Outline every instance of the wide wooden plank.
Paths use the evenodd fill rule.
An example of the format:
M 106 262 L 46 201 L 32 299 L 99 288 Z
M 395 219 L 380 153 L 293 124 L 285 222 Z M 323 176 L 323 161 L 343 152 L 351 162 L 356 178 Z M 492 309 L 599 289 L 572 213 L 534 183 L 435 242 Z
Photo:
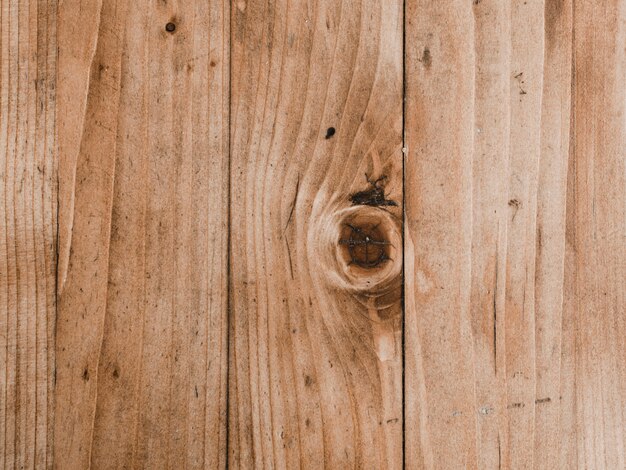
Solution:
M 574 4 L 574 63 L 572 140 L 568 174 L 566 275 L 564 292 L 562 369 L 561 468 L 626 468 L 626 414 L 626 224 L 626 75 L 626 3 L 622 0 L 576 0 Z
M 53 412 L 55 293 L 57 191 L 56 186 L 55 116 L 56 50 L 56 0 L 25 1 L 1 0 L 0 5 L 0 198 L 0 335 L 0 466 L 4 469 L 51 468 Z
M 57 334 L 57 377 L 55 461 L 59 468 L 169 468 L 224 468 L 226 460 L 227 271 L 228 235 L 228 2 L 190 0 L 174 2 L 93 2 L 83 5 L 78 1 L 64 1 L 59 11 L 60 75 L 71 75 L 61 86 L 59 142 L 70 160 L 60 171 L 61 199 L 60 255 L 68 258 L 59 263 L 59 304 Z
M 485 0 L 471 4 L 433 5 L 427 2 L 409 2 L 406 21 L 407 140 L 405 261 L 406 281 L 406 430 L 407 456 L 413 452 L 417 466 L 448 468 L 465 465 L 472 468 L 532 468 L 534 461 L 556 466 L 554 444 L 559 435 L 558 420 L 559 355 L 564 243 L 565 183 L 569 137 L 569 111 L 571 80 L 571 3 L 538 1 L 500 2 Z M 465 329 L 468 313 L 471 320 L 471 334 Z M 536 407 L 541 409 L 540 421 L 536 421 Z M 469 294 L 464 290 L 469 279 Z
M 402 468 L 402 346 L 401 289 L 402 243 L 401 229 L 402 199 L 402 1 L 291 1 L 232 1 L 231 234 L 231 309 L 229 385 L 229 466 L 243 468 Z

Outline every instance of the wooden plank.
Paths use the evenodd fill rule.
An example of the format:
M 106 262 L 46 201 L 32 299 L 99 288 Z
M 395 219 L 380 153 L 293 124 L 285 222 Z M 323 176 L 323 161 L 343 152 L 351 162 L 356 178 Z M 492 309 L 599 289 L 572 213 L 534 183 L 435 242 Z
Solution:
M 55 462 L 62 468 L 147 467 L 224 468 L 226 463 L 226 419 L 228 179 L 228 3 L 189 0 L 170 3 L 104 1 L 79 8 L 78 1 L 65 1 L 60 10 L 60 67 L 74 78 L 61 85 L 63 125 L 59 127 L 59 140 L 69 156 L 75 155 L 75 169 L 68 164 L 60 174 L 61 194 L 62 222 L 60 250 L 70 258 L 59 266 L 60 294 L 57 334 L 58 375 Z
M 511 3 L 494 0 L 483 0 L 473 4 L 475 23 L 475 88 L 472 172 L 472 229 L 471 270 L 472 278 L 470 303 L 474 357 L 478 454 L 478 469 L 497 469 L 508 456 L 508 416 L 506 404 L 505 321 L 505 291 L 508 211 L 507 202 L 511 124 L 511 111 L 508 105 L 511 95 Z
M 538 179 L 535 247 L 535 354 L 536 378 L 533 468 L 568 468 L 560 466 L 561 430 L 561 358 L 565 244 L 565 227 L 567 172 L 570 148 L 573 20 L 573 2 L 568 0 L 545 0 L 543 87 L 541 110 L 541 149 Z
M 34 468 L 51 468 L 53 412 L 53 399 L 56 241 L 56 164 L 55 133 L 56 1 L 21 1 L 1 0 L 0 5 L 0 191 L 2 202 L 0 209 L 0 467 L 5 469 Z
M 507 436 L 509 451 L 506 463 L 511 468 L 532 468 L 534 448 L 535 407 L 536 391 L 535 334 L 535 285 L 538 172 L 541 150 L 541 109 L 543 86 L 544 46 L 544 0 L 527 1 L 517 0 L 512 2 L 511 19 L 510 107 L 511 119 L 508 204 L 506 271 L 504 282 L 505 296 L 505 332 L 506 388 L 509 431 Z
M 548 1 L 499 2 L 484 0 L 471 4 L 433 5 L 428 2 L 409 2 L 406 17 L 407 125 L 405 265 L 406 279 L 406 442 L 409 467 L 532 468 L 534 464 L 558 468 L 559 409 L 561 314 L 563 287 L 565 188 L 569 140 L 572 20 L 571 3 Z M 472 330 L 465 329 L 469 315 Z
M 475 111 L 474 107 L 475 79 L 474 20 L 471 1 L 435 2 L 427 0 L 408 0 L 406 4 L 405 77 L 406 83 L 405 140 L 408 151 L 405 162 L 405 414 L 405 447 L 407 468 L 477 468 L 477 432 L 470 302 L 471 285 L 472 193 L 472 165 Z
M 291 2 L 284 0 L 273 2 L 232 1 L 231 235 L 229 464 L 236 468 L 402 468 L 401 223 L 402 183 L 401 137 L 402 121 L 402 5 L 401 1 Z
M 561 468 L 625 468 L 626 354 L 625 348 L 626 276 L 626 90 L 623 86 L 626 72 L 626 2 L 618 0 L 588 1 L 574 1 L 574 63 L 572 143 L 568 177 L 566 273 L 563 319 L 563 339 Z
M 84 90 L 86 97 L 73 93 L 73 89 L 63 89 L 73 85 L 59 77 L 59 116 L 70 116 L 59 119 L 82 123 L 80 137 L 74 142 L 77 148 L 69 148 L 66 142 L 67 136 L 62 127 L 58 132 L 59 146 L 63 154 L 76 155 L 76 168 L 72 174 L 65 173 L 65 168 L 59 167 L 60 194 L 66 192 L 64 185 L 72 185 L 73 204 L 69 207 L 64 200 L 60 200 L 60 215 L 72 210 L 71 224 L 66 233 L 71 235 L 71 247 L 68 252 L 67 272 L 59 272 L 56 351 L 57 362 L 55 440 L 55 466 L 67 466 L 73 468 L 85 468 L 89 466 L 92 434 L 97 390 L 97 372 L 106 304 L 112 192 L 115 167 L 115 153 L 122 40 L 120 33 L 124 11 L 116 16 L 112 4 L 99 2 L 92 4 L 95 21 L 75 22 L 69 12 L 81 13 L 78 3 L 64 2 L 59 8 L 59 70 L 65 70 L 66 60 L 82 43 L 70 32 L 75 29 L 95 27 L 94 48 L 83 64 L 87 69 L 80 74 L 88 82 L 76 91 Z M 61 237 L 60 246 L 68 242 Z M 80 120 L 75 116 L 84 113 Z

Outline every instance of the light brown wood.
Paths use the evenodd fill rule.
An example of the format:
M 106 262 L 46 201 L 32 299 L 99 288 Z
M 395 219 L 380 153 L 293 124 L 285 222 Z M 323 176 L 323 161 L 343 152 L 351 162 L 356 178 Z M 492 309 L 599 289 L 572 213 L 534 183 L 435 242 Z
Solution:
M 68 158 L 61 170 L 60 256 L 68 259 L 59 263 L 59 306 L 57 328 L 57 360 L 55 459 L 57 468 L 224 468 L 226 453 L 227 263 L 228 215 L 228 4 L 224 2 L 115 2 L 107 0 L 85 4 L 67 0 L 59 7 L 60 75 L 69 74 L 60 84 L 62 124 L 58 127 L 61 150 Z M 174 32 L 165 29 L 169 22 L 175 25 Z
M 625 52 L 620 42 L 624 36 L 626 5 L 623 1 L 479 1 L 439 4 L 414 0 L 407 2 L 406 31 L 406 136 L 405 323 L 405 414 L 406 463 L 408 468 L 624 468 L 623 422 L 625 357 L 623 341 L 626 243 L 624 113 L 623 81 Z
M 402 456 L 401 231 L 402 175 L 402 3 L 398 1 L 234 2 L 232 14 L 231 163 L 231 283 L 229 466 L 236 468 L 401 468 Z M 387 243 L 389 258 L 366 269 L 351 261 L 347 241 L 351 237 L 349 225 Z M 372 206 L 354 203 L 368 200 L 360 191 L 370 191 L 370 199 L 377 190 L 396 204 Z
M 474 129 L 474 20 L 470 1 L 434 2 L 426 0 L 407 1 L 406 34 L 406 79 L 405 144 L 407 148 L 405 163 L 405 355 L 405 441 L 406 463 L 409 468 L 434 468 L 444 464 L 450 468 L 475 468 L 477 455 L 476 418 L 470 306 L 472 219 L 472 165 Z
M 565 282 L 563 318 L 563 344 L 561 382 L 562 403 L 561 468 L 624 468 L 626 464 L 625 418 L 626 394 L 626 353 L 625 348 L 626 316 L 626 90 L 623 85 L 626 78 L 626 3 L 618 0 L 587 1 L 574 2 L 573 84 L 572 105 L 573 118 L 567 182 L 567 238 L 565 262 Z
M 563 327 L 564 271 L 566 228 L 565 223 L 567 184 L 567 169 L 570 149 L 571 103 L 572 84 L 573 2 L 568 0 L 563 1 L 547 0 L 545 4 L 543 85 L 541 119 L 541 149 L 539 165 L 537 197 L 535 280 L 535 351 L 536 385 L 533 463 L 533 468 L 573 468 L 560 460 L 560 435 L 568 433 L 568 424 L 560 422 L 562 395 L 561 378 L 563 374 L 561 357 L 562 345 L 566 332 Z
M 0 468 L 157 468 L 624 469 L 626 463 L 626 0 L 306 0 L 137 0 L 0 0 Z
M 55 315 L 56 219 L 57 210 L 55 133 L 56 35 L 56 2 L 21 2 L 2 0 L 0 4 L 0 159 L 0 323 L 0 467 L 4 469 L 47 468 L 51 467 L 53 444 L 54 331 Z

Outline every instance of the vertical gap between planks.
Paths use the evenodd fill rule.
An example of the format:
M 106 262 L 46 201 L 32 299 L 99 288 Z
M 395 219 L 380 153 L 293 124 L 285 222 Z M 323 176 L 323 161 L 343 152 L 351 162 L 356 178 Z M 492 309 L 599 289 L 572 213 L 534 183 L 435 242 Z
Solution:
M 401 342 L 401 367 L 402 371 L 401 390 L 402 414 L 402 468 L 406 469 L 406 453 L 405 449 L 406 433 L 405 434 L 406 427 L 405 374 L 405 335 L 406 330 L 405 325 L 406 321 L 405 308 L 405 222 L 406 218 L 405 203 L 405 197 L 406 177 L 405 172 L 407 152 L 405 133 L 406 113 L 406 9 L 406 0 L 403 0 L 402 5 L 402 150 L 402 210 L 401 233 L 402 246 L 401 283 L 401 323 L 402 327 Z
M 227 122 L 227 156 L 228 160 L 227 171 L 227 187 L 226 191 L 228 196 L 227 223 L 226 286 L 227 290 L 226 303 L 226 383 L 225 414 L 225 468 L 228 470 L 230 461 L 230 421 L 231 355 L 231 329 L 232 281 L 231 283 L 232 271 L 231 267 L 232 261 L 231 241 L 232 223 L 231 211 L 232 209 L 232 186 L 231 179 L 232 167 L 231 144 L 231 131 L 232 101 L 231 97 L 232 83 L 232 44 L 233 40 L 232 35 L 233 30 L 232 17 L 232 5 L 230 1 L 224 1 L 224 7 L 228 10 L 224 15 L 223 25 L 228 21 L 228 70 L 227 107 L 228 111 Z M 222 102 L 222 109 L 225 108 Z

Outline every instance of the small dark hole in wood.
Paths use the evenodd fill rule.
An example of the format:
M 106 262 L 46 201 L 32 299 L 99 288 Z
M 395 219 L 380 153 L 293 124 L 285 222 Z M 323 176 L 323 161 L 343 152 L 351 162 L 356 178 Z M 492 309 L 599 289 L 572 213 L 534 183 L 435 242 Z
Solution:
M 325 139 L 330 139 L 335 134 L 336 130 L 334 127 L 329 127 L 327 130 L 326 134 Z
M 176 26 L 175 23 L 171 22 L 168 22 L 165 27 L 166 31 L 172 33 L 176 30 Z

